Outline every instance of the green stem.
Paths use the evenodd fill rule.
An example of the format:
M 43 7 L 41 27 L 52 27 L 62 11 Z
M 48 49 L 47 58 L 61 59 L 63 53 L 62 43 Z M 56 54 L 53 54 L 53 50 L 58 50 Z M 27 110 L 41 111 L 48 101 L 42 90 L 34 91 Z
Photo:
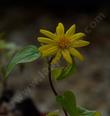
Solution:
M 52 90 L 55 96 L 58 96 L 58 94 L 55 88 L 54 87 L 52 80 L 51 73 L 51 65 L 52 57 L 49 61 L 48 59 L 48 73 L 49 83 Z M 64 108 L 63 109 L 65 116 L 69 116 L 68 115 Z

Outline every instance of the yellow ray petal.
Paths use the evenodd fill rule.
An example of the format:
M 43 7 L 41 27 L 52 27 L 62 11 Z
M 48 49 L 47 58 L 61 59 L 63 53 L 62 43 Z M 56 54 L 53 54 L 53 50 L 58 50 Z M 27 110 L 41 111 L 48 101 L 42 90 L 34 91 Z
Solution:
M 86 46 L 90 44 L 90 42 L 82 40 L 77 40 L 79 41 L 75 41 L 72 43 L 72 47 L 81 47 Z
M 44 37 L 38 37 L 38 41 L 42 43 L 50 43 L 54 42 L 54 40 Z
M 69 50 L 71 54 L 72 55 L 78 58 L 79 60 L 83 61 L 84 59 L 84 57 L 79 53 L 81 52 L 79 52 L 74 48 L 69 48 Z
M 61 23 L 60 22 L 56 28 L 56 33 L 58 38 L 59 38 L 63 37 L 64 33 L 64 25 Z
M 64 58 L 68 63 L 72 64 L 72 59 L 68 50 L 64 49 L 66 50 L 62 50 L 62 54 Z
M 85 34 L 80 32 L 81 33 L 77 33 L 75 34 L 71 37 L 71 41 L 77 40 L 82 38 L 86 35 Z
M 54 64 L 55 64 L 60 60 L 61 56 L 61 51 L 58 51 L 53 59 L 51 63 Z
M 42 56 L 47 56 L 52 55 L 56 53 L 58 48 L 57 46 L 49 45 L 44 45 L 40 47 L 39 50 L 41 52 Z
M 47 50 L 52 47 L 54 46 L 52 45 L 48 44 L 50 45 L 41 45 L 43 46 L 39 47 L 39 51 L 43 52 L 43 51 Z
M 66 32 L 65 36 L 68 37 L 72 36 L 75 32 L 76 28 L 76 25 L 75 24 L 71 26 Z
M 51 32 L 46 30 L 40 29 L 40 32 L 46 36 L 52 39 L 56 39 L 56 35 L 55 34 Z
M 53 46 L 51 45 L 41 45 L 43 46 L 39 47 L 39 50 L 42 51 L 50 48 L 51 47 Z

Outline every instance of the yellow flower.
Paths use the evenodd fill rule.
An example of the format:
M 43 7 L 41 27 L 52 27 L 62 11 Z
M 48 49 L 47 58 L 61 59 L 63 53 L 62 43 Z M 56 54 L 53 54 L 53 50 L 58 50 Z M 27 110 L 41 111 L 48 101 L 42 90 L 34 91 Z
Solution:
M 82 40 L 82 39 L 85 35 L 84 33 L 78 32 L 80 33 L 75 33 L 76 28 L 75 24 L 70 27 L 66 32 L 66 34 L 64 30 L 64 25 L 61 23 L 60 22 L 56 28 L 56 33 L 53 33 L 49 31 L 41 29 L 40 32 L 46 36 L 47 37 L 38 37 L 38 41 L 41 42 L 42 45 L 39 49 L 42 55 L 42 56 L 46 57 L 47 56 L 54 56 L 52 62 L 54 64 L 58 62 L 62 56 L 63 56 L 63 57 L 68 63 L 72 64 L 73 62 L 72 57 L 76 57 L 81 60 L 85 59 L 83 57 L 76 49 L 77 48 L 85 46 L 89 44 L 89 42 L 87 41 Z

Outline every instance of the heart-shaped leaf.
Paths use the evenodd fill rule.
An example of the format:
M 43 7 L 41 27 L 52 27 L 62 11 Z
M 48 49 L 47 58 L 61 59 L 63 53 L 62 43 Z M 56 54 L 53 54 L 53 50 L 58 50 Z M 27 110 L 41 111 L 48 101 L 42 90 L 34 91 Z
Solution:
M 24 63 L 31 62 L 39 58 L 40 56 L 40 54 L 37 47 L 33 45 L 28 45 L 30 46 L 27 46 L 19 51 L 19 52 L 16 53 L 14 57 L 13 57 L 9 63 L 6 68 L 5 76 L 7 79 L 8 76 L 16 65 L 20 63 Z
M 77 109 L 75 96 L 71 91 L 67 91 L 63 93 L 65 94 L 62 96 L 58 96 L 56 97 L 56 101 L 68 112 L 70 116 L 79 116 L 78 109 Z

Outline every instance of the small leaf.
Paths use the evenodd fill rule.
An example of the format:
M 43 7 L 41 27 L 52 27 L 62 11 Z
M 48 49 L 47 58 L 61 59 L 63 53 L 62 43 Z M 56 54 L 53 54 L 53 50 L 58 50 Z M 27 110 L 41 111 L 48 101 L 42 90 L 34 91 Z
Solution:
M 75 95 L 70 91 L 66 91 L 63 96 L 58 96 L 56 97 L 56 101 L 68 112 L 70 116 L 79 116 L 78 111 L 76 104 L 76 102 Z
M 90 111 L 84 108 L 78 108 L 78 113 L 79 111 L 80 116 L 101 116 L 101 113 L 99 112 L 94 111 Z
M 62 72 L 59 76 L 58 78 L 57 76 L 57 80 L 61 80 L 66 78 L 73 74 L 74 73 L 76 69 L 76 65 L 74 64 L 70 65 L 69 65 L 65 68 L 64 68 Z
M 63 69 L 61 68 L 54 68 L 52 71 L 52 77 L 57 80 L 62 73 Z
M 24 63 L 31 62 L 39 58 L 40 57 L 40 53 L 38 51 L 37 47 L 33 45 L 30 45 L 22 49 L 18 52 L 17 52 L 13 58 L 11 60 L 7 66 L 5 74 L 6 79 L 7 77 L 11 72 L 16 65 L 20 63 Z

